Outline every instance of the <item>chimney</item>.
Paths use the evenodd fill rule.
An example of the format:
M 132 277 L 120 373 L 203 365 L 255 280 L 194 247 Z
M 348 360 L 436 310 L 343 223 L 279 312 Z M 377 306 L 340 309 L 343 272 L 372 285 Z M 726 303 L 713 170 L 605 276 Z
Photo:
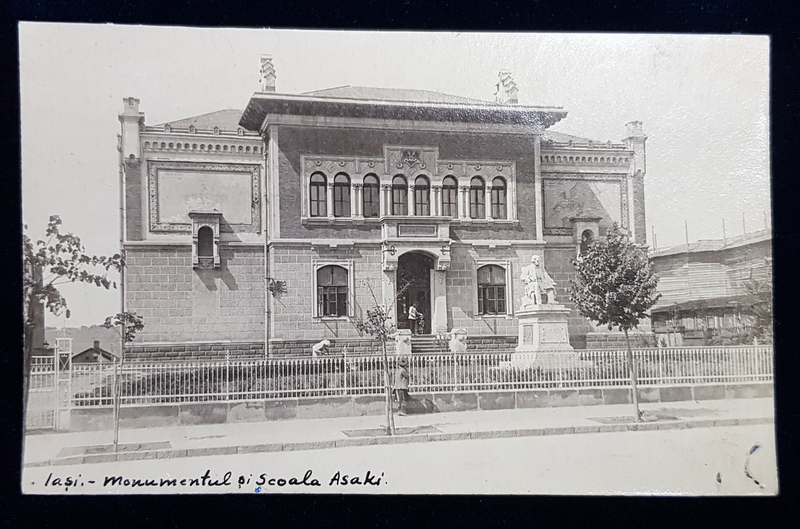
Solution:
M 139 109 L 140 102 L 139 98 L 129 97 L 123 98 L 123 112 L 118 116 L 121 123 L 121 132 L 119 140 L 121 153 L 124 160 L 132 159 L 137 160 L 141 159 L 140 138 L 140 129 L 144 122 L 145 116 Z
M 276 76 L 272 56 L 270 55 L 261 55 L 260 78 L 260 88 L 261 92 L 276 92 Z
M 99 350 L 100 348 L 100 341 L 98 340 L 94 340 L 94 344 L 93 346 L 94 348 Z
M 499 80 L 496 86 L 495 95 L 495 103 L 502 104 L 514 105 L 518 104 L 518 89 L 512 77 L 512 71 L 505 69 L 499 71 Z

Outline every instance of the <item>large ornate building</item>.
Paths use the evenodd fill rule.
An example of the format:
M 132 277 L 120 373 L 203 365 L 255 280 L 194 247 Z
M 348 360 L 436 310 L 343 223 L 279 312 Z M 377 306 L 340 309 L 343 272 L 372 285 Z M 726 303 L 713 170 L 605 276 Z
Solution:
M 563 108 L 518 105 L 517 89 L 509 73 L 501 71 L 492 103 L 427 91 L 346 86 L 302 94 L 277 93 L 272 59 L 263 57 L 261 91 L 253 95 L 244 111 L 226 110 L 155 126 L 147 125 L 136 98 L 125 98 L 119 149 L 123 196 L 124 306 L 144 316 L 146 325 L 133 349 L 138 355 L 262 354 L 310 354 L 310 344 L 327 337 L 335 350 L 367 351 L 375 344 L 357 332 L 355 324 L 375 304 L 387 304 L 401 328 L 408 326 L 408 308 L 415 303 L 424 317 L 423 334 L 441 335 L 456 329 L 466 330 L 471 348 L 513 349 L 518 331 L 515 316 L 523 290 L 518 271 L 537 253 L 559 287 L 559 302 L 569 305 L 566 291 L 573 273 L 571 262 L 584 238 L 600 236 L 616 221 L 629 228 L 637 242 L 645 244 L 644 180 L 646 139 L 639 122 L 628 123 L 626 137 L 618 143 L 594 141 L 550 130 L 568 114 Z M 574 310 L 570 322 L 570 342 L 580 348 L 593 328 Z

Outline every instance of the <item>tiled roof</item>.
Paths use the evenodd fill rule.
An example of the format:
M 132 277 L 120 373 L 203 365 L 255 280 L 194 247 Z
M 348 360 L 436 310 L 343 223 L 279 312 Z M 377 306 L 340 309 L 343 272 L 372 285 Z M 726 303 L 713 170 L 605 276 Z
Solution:
M 223 131 L 236 131 L 239 127 L 239 121 L 242 115 L 243 110 L 231 109 L 226 109 L 170 122 L 159 125 L 162 126 L 167 124 L 174 128 L 187 128 L 192 125 L 199 130 L 211 130 L 216 127 Z
M 576 144 L 585 144 L 591 141 L 596 145 L 600 145 L 606 142 L 576 136 L 562 133 L 548 129 L 542 134 L 541 139 L 544 142 L 550 140 L 557 143 L 568 143 L 571 141 Z
M 346 85 L 344 86 L 308 92 L 301 94 L 316 97 L 324 97 L 348 99 L 384 101 L 440 103 L 469 104 L 493 104 L 492 102 L 425 90 L 366 87 Z

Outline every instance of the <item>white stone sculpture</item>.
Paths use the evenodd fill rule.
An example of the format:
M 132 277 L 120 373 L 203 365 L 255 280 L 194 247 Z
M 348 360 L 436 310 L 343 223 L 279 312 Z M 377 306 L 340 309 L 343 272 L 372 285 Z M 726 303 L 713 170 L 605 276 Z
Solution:
M 522 308 L 545 304 L 556 304 L 555 291 L 555 283 L 545 270 L 541 263 L 541 259 L 539 255 L 533 255 L 531 259 L 531 264 L 522 269 L 521 278 L 525 285 L 525 295 L 522 301 Z

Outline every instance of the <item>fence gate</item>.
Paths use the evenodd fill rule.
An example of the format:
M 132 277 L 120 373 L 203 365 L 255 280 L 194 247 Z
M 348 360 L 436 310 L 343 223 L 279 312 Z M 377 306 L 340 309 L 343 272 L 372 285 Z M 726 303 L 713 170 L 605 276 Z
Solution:
M 42 357 L 33 357 L 32 362 L 29 381 L 29 391 L 25 422 L 27 430 L 46 429 L 56 429 L 58 425 L 59 392 L 59 382 L 58 357 L 54 355 Z

